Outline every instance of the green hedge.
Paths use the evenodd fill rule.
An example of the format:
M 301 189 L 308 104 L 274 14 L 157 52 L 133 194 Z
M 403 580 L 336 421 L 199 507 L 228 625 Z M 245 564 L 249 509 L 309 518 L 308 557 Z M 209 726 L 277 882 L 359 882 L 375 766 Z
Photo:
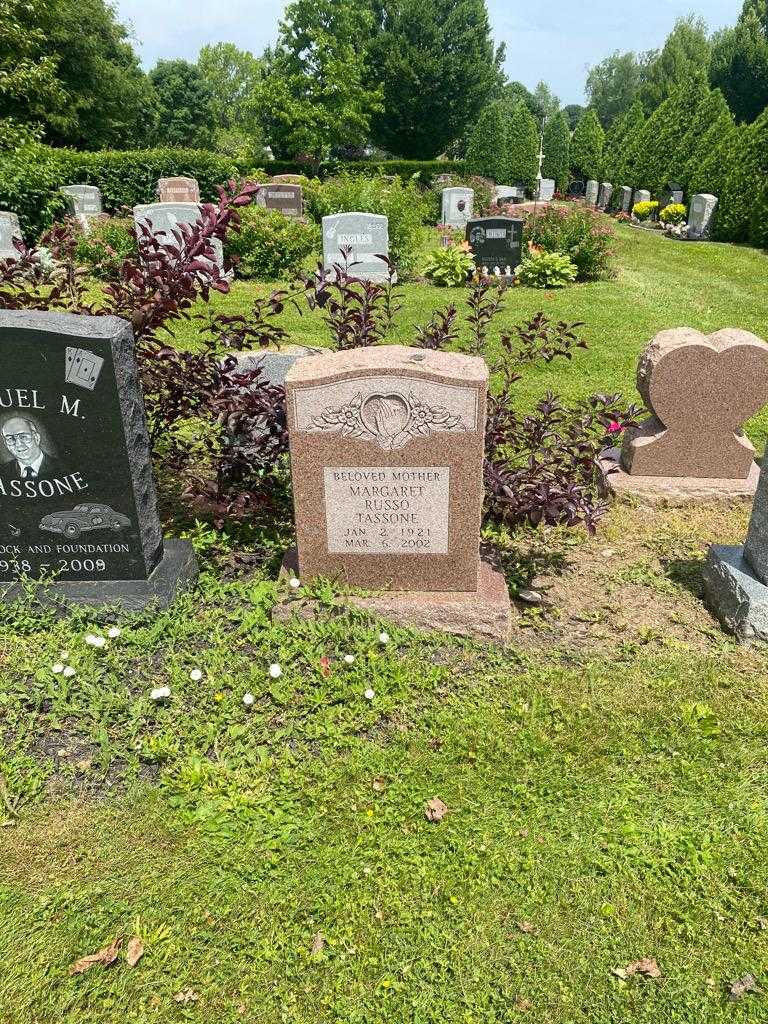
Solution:
M 160 177 L 183 175 L 193 177 L 199 182 L 202 198 L 207 201 L 217 198 L 216 186 L 240 175 L 237 164 L 229 158 L 205 151 L 172 148 L 147 150 L 81 152 L 35 145 L 0 158 L 0 208 L 16 212 L 19 216 L 23 233 L 29 242 L 33 240 L 65 211 L 65 203 L 57 193 L 59 186 L 69 184 L 88 184 L 97 186 L 101 191 L 105 211 L 110 212 L 155 200 L 157 182 Z

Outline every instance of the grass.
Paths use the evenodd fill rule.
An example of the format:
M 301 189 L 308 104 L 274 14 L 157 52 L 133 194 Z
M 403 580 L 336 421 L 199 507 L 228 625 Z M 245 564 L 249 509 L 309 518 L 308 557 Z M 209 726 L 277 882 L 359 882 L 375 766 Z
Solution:
M 164 613 L 127 616 L 79 611 L 57 619 L 31 598 L 6 611 L 0 625 L 0 1020 L 4 1024 L 198 1021 L 207 1024 L 444 1024 L 575 1024 L 692 1024 L 766 1020 L 766 996 L 755 992 L 730 1001 L 730 985 L 747 974 L 768 985 L 767 652 L 737 648 L 701 605 L 700 572 L 707 544 L 743 538 L 749 509 L 739 506 L 675 511 L 616 506 L 593 538 L 561 531 L 499 535 L 513 593 L 537 576 L 547 604 L 520 613 L 506 652 L 388 626 L 390 643 L 379 642 L 380 624 L 339 609 L 332 591 L 319 583 L 312 591 L 324 612 L 314 621 L 272 623 L 277 558 L 286 536 L 217 537 L 201 526 L 192 534 L 204 569 L 199 587 Z M 557 317 L 587 319 L 591 347 L 572 364 L 525 379 L 521 402 L 552 385 L 574 398 L 596 389 L 630 391 L 635 355 L 659 328 L 687 322 L 706 331 L 730 324 L 765 333 L 760 291 L 765 256 L 729 246 L 683 246 L 625 228 L 620 235 L 622 274 L 616 281 L 545 294 L 519 289 L 507 296 L 510 324 L 543 305 Z M 140 937 L 146 954 L 133 969 L 124 960 L 71 977 L 68 966 L 120 937 Z M 402 339 L 450 293 L 408 285 Z M 627 964 L 655 957 L 662 978 L 620 977 Z M 122 633 L 98 651 L 82 639 L 117 622 Z M 315 317 L 294 321 L 297 342 L 323 338 Z M 436 796 L 449 808 L 442 822 L 428 822 L 423 805 Z M 258 289 L 239 285 L 223 304 L 241 308 Z M 254 568 L 236 557 L 244 546 L 262 548 Z M 74 677 L 51 672 L 66 650 Z M 169 684 L 170 700 L 151 701 L 151 688 Z

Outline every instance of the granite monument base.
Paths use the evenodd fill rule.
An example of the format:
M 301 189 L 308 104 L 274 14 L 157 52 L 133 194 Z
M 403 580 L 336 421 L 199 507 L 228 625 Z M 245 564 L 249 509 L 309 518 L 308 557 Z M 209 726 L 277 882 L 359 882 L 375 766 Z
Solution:
M 163 558 L 146 580 L 51 581 L 41 585 L 36 595 L 43 603 L 56 604 L 62 602 L 98 607 L 115 606 L 126 612 L 141 610 L 153 604 L 160 608 L 167 608 L 179 593 L 193 583 L 198 575 L 198 568 L 192 545 L 186 540 L 165 540 Z M 9 603 L 24 597 L 25 589 L 21 584 L 0 582 L 0 602 Z
M 482 559 L 479 570 L 477 591 L 470 592 L 456 591 L 378 591 L 374 593 L 342 595 L 340 603 L 356 607 L 380 618 L 402 625 L 424 630 L 433 630 L 503 644 L 509 640 L 512 620 L 512 607 L 504 575 Z M 293 617 L 313 618 L 318 610 L 316 605 L 298 600 L 291 594 L 273 608 L 272 617 L 274 621 L 286 621 Z M 285 554 L 280 575 L 299 576 L 297 552 L 295 548 Z
M 703 572 L 703 579 L 705 603 L 721 624 L 741 642 L 748 642 L 754 639 L 768 640 L 768 586 L 759 581 L 745 559 L 743 546 L 712 545 Z
M 601 490 L 603 494 L 619 498 L 629 497 L 640 500 L 647 504 L 672 506 L 683 505 L 689 502 L 752 501 L 755 495 L 760 468 L 755 462 L 746 479 L 701 478 L 633 475 L 626 472 L 621 466 L 619 460 L 619 449 L 612 449 L 597 460 L 602 475 Z

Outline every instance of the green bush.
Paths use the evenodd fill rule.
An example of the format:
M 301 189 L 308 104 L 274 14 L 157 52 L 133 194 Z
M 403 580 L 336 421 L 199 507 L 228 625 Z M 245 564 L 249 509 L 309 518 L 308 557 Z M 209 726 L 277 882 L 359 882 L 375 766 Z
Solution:
M 497 182 L 503 182 L 507 169 L 506 144 L 506 126 L 503 108 L 499 102 L 488 104 L 481 112 L 469 138 L 466 156 L 466 166 L 470 173 L 487 177 Z
M 615 276 L 613 261 L 615 232 L 609 219 L 583 206 L 574 204 L 565 206 L 551 206 L 535 215 L 529 214 L 525 216 L 524 240 L 548 252 L 565 254 L 577 267 L 577 280 L 582 281 L 604 279 Z
M 34 144 L 15 151 L 0 154 L 0 209 L 15 212 L 19 217 L 22 234 L 28 243 L 33 243 L 52 222 L 66 211 L 66 201 L 57 191 L 58 186 L 63 183 L 60 162 L 63 151 L 57 151 L 45 146 Z
M 658 201 L 643 201 L 634 204 L 632 211 L 635 218 L 639 221 L 643 222 L 649 219 L 658 209 L 659 205 Z
M 750 226 L 750 240 L 752 244 L 768 250 L 768 182 L 766 182 L 753 205 Z
M 465 283 L 473 271 L 475 266 L 471 252 L 460 246 L 450 246 L 436 249 L 430 253 L 423 269 L 423 275 L 439 286 L 459 286 Z
M 289 277 L 295 275 L 301 268 L 307 257 L 314 252 L 319 254 L 320 234 L 317 226 L 302 219 L 288 217 L 280 212 L 252 205 L 241 210 L 241 231 L 229 234 L 226 244 L 226 252 L 233 260 L 236 274 L 240 277 L 273 280 L 282 276 Z
M 661 210 L 659 215 L 662 223 L 677 225 L 685 222 L 687 214 L 686 206 L 683 204 L 669 204 Z
M 547 121 L 544 130 L 543 148 L 545 156 L 542 168 L 542 176 L 555 180 L 555 187 L 560 193 L 565 193 L 568 186 L 570 162 L 570 132 L 567 117 L 561 110 Z
M 358 211 L 384 215 L 388 218 L 390 257 L 401 276 L 407 276 L 414 271 L 422 236 L 422 225 L 431 215 L 431 205 L 426 195 L 413 183 L 404 184 L 400 178 L 353 176 L 346 173 L 321 183 L 313 181 L 304 193 L 306 214 L 319 223 L 323 216 L 339 213 Z
M 516 277 L 521 284 L 536 288 L 549 288 L 562 287 L 576 280 L 578 271 L 576 266 L 567 255 L 560 252 L 547 252 L 542 250 L 527 253 L 516 273 Z
M 87 267 L 93 276 L 108 280 L 116 280 L 123 260 L 137 255 L 137 249 L 132 218 L 111 218 L 103 221 L 91 221 L 91 231 L 86 235 L 80 228 L 75 254 L 77 265 Z
M 741 242 L 749 240 L 753 216 L 753 206 L 762 189 L 768 173 L 768 107 L 764 112 L 752 124 L 740 127 L 737 131 L 733 145 L 728 152 L 723 154 L 727 169 L 722 180 L 719 195 L 719 203 L 713 235 L 719 240 Z

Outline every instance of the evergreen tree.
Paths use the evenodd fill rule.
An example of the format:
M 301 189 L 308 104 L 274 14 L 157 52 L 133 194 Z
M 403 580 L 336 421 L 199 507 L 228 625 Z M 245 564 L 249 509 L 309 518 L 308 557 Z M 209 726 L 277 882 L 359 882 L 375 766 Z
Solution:
M 653 192 L 658 192 L 681 171 L 684 161 L 679 150 L 681 142 L 696 111 L 708 94 L 708 87 L 704 81 L 698 78 L 674 90 L 647 120 L 637 137 L 628 156 L 628 163 L 634 186 L 647 188 Z
M 155 143 L 169 145 L 202 148 L 211 145 L 213 132 L 213 120 L 211 110 L 212 96 L 206 80 L 196 65 L 184 60 L 160 60 L 149 74 L 155 91 L 158 115 Z
M 556 190 L 564 193 L 568 187 L 570 164 L 570 131 L 567 117 L 563 111 L 558 111 L 551 119 L 546 122 L 544 130 L 543 149 L 545 154 L 542 172 L 542 176 L 556 180 Z
M 759 199 L 768 176 L 768 108 L 751 125 L 738 127 L 735 136 L 735 143 L 723 156 L 725 171 L 721 184 L 719 196 L 720 203 L 715 228 L 715 237 L 732 242 L 748 241 L 754 226 L 751 222 L 754 204 Z
M 600 180 L 605 139 L 605 133 L 594 110 L 588 109 L 577 124 L 571 140 L 570 153 L 571 166 L 574 177 L 595 180 Z
M 523 103 L 517 103 L 507 123 L 506 181 L 511 184 L 522 182 L 527 188 L 533 189 L 538 169 L 538 155 L 540 138 L 537 124 L 532 114 Z
M 675 89 L 695 79 L 707 79 L 711 50 L 705 23 L 693 16 L 678 20 L 659 54 L 648 66 L 646 78 L 639 95 L 648 114 L 653 113 L 670 94 Z
M 378 12 L 378 24 L 369 44 L 367 62 L 369 84 L 382 84 L 384 105 L 372 120 L 373 138 L 379 145 L 401 157 L 421 159 L 435 158 L 472 126 L 501 84 L 500 66 L 505 53 L 494 48 L 485 0 L 382 0 Z
M 724 30 L 715 37 L 710 68 L 710 79 L 713 85 L 721 89 L 738 122 L 752 122 L 768 104 L 768 35 L 766 31 L 765 0 L 752 4 L 748 0 L 735 27 Z
M 466 166 L 469 173 L 491 178 L 498 183 L 503 181 L 507 168 L 507 125 L 502 104 L 497 101 L 484 108 L 469 138 L 466 155 Z
M 700 193 L 709 193 L 719 197 L 729 164 L 729 155 L 737 143 L 736 137 L 739 130 L 736 126 L 731 111 L 727 111 L 719 117 L 702 138 L 683 169 L 681 178 L 687 185 L 689 195 Z
M 698 152 L 701 141 L 712 126 L 724 115 L 729 115 L 728 105 L 719 89 L 708 92 L 697 108 L 675 150 L 674 159 L 674 167 L 670 177 L 679 182 L 685 191 L 688 192 L 688 169 L 694 156 Z
M 619 117 L 615 120 L 605 137 L 603 171 L 606 180 L 611 181 L 614 185 L 631 184 L 627 164 L 627 155 L 641 130 L 645 119 L 642 103 L 638 99 Z

